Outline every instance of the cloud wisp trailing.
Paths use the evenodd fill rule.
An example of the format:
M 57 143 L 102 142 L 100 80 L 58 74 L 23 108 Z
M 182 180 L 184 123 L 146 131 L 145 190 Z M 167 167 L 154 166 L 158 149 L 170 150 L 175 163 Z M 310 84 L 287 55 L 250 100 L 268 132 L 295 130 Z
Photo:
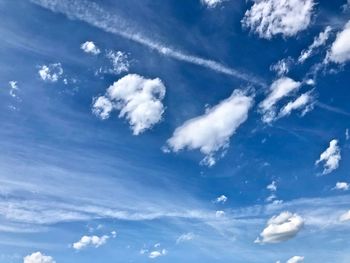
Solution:
M 82 0 L 75 0 L 71 1 L 61 0 L 29 0 L 33 3 L 55 12 L 64 14 L 70 18 L 80 20 L 103 30 L 120 36 L 126 39 L 133 41 L 159 53 L 162 55 L 181 61 L 207 68 L 214 71 L 228 75 L 259 86 L 264 86 L 263 81 L 258 79 L 255 77 L 226 66 L 216 61 L 195 56 L 171 47 L 145 36 L 141 33 L 134 30 L 131 26 L 127 25 L 127 21 L 125 21 L 116 15 L 114 15 L 105 10 L 95 3 Z

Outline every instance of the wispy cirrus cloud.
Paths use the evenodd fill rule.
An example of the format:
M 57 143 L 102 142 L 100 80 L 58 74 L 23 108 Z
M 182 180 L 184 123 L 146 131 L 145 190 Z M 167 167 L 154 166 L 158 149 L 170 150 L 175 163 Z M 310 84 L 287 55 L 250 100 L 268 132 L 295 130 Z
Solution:
M 261 86 L 265 84 L 262 80 L 250 75 L 224 65 L 216 61 L 192 55 L 178 49 L 173 48 L 168 45 L 158 42 L 144 35 L 140 32 L 135 30 L 124 20 L 116 15 L 110 13 L 99 6 L 96 3 L 84 0 L 75 0 L 71 1 L 61 0 L 31 0 L 31 2 L 55 12 L 66 14 L 67 17 L 80 20 L 103 30 L 120 36 L 126 39 L 130 40 L 156 51 L 162 55 L 181 61 L 204 67 L 217 72 L 232 76 L 247 82 Z

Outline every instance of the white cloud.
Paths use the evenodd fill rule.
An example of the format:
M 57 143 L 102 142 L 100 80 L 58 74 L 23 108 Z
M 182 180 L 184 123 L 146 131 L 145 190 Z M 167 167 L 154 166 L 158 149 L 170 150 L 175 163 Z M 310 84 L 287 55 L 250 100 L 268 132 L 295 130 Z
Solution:
M 224 217 L 225 216 L 225 212 L 220 210 L 221 211 L 216 211 L 215 215 L 217 218 Z
M 242 91 L 234 91 L 230 97 L 222 101 L 217 105 L 212 108 L 207 110 L 205 114 L 187 121 L 181 126 L 176 129 L 172 137 L 168 139 L 167 143 L 171 150 L 175 152 L 186 148 L 190 150 L 197 149 L 207 156 L 203 159 L 202 163 L 210 166 L 215 164 L 214 154 L 219 151 L 228 147 L 230 138 L 236 131 L 240 125 L 246 121 L 248 117 L 248 112 L 253 103 L 253 98 L 246 96 Z
M 332 45 L 330 50 L 327 56 L 326 61 L 331 61 L 337 63 L 344 63 L 350 60 L 350 20 L 344 27 L 342 31 L 338 33 L 336 38 Z
M 227 0 L 201 0 L 202 4 L 208 6 L 206 7 L 212 8 L 217 6 Z
M 16 81 L 9 81 L 10 91 L 10 96 L 14 98 L 18 97 L 17 96 L 17 94 L 16 94 L 19 89 L 18 86 L 18 82 Z
M 85 43 L 81 44 L 81 48 L 85 53 L 89 53 L 95 55 L 96 55 L 100 54 L 101 51 L 100 50 L 95 44 L 94 42 L 90 41 L 86 41 Z
M 89 246 L 93 246 L 93 247 L 97 248 L 105 244 L 109 238 L 109 236 L 108 235 L 104 235 L 100 237 L 95 235 L 91 236 L 84 236 L 78 241 L 74 243 L 73 243 L 72 247 L 77 250 L 79 250 Z
M 345 131 L 345 139 L 348 140 L 350 139 L 349 129 L 347 128 Z
M 340 216 L 339 220 L 342 222 L 350 221 L 350 210 L 346 212 Z
M 182 234 L 178 239 L 177 237 L 176 243 L 178 244 L 184 242 L 193 240 L 195 237 L 195 236 L 192 232 L 188 232 L 190 233 Z
M 45 255 L 40 252 L 36 252 L 24 257 L 24 263 L 55 263 L 54 259 L 52 257 L 48 256 Z
M 270 69 L 276 72 L 278 76 L 282 76 L 287 74 L 289 72 L 290 68 L 290 67 L 292 63 L 293 62 L 291 58 L 285 58 L 287 59 L 282 59 L 276 63 L 277 64 L 271 66 Z
M 341 190 L 345 191 L 349 190 L 350 186 L 349 183 L 345 182 L 337 182 L 335 187 L 333 188 L 336 190 Z
M 120 110 L 119 119 L 124 117 L 128 120 L 134 135 L 138 135 L 148 129 L 152 128 L 157 123 L 161 121 L 165 109 L 162 103 L 162 101 L 165 95 L 166 89 L 163 83 L 159 78 L 153 79 L 148 79 L 136 74 L 129 74 L 120 79 L 108 88 L 105 95 L 97 98 L 94 101 L 93 107 L 92 111 L 103 119 L 107 119 L 113 109 Z
M 321 154 L 319 159 L 315 162 L 315 166 L 322 162 L 324 163 L 324 167 L 323 174 L 328 174 L 330 173 L 339 167 L 339 163 L 341 159 L 341 153 L 340 149 L 338 145 L 338 141 L 334 139 L 329 143 L 329 147 Z
M 295 256 L 291 258 L 285 263 L 299 263 L 304 262 L 304 257 L 302 256 Z
M 130 65 L 129 61 L 128 56 L 127 54 L 121 51 L 109 51 L 108 53 L 107 51 L 106 57 L 111 61 L 113 68 L 107 71 L 110 73 L 115 74 L 119 74 L 123 72 L 128 72 L 129 70 Z
M 257 238 L 256 243 L 277 243 L 285 241 L 290 239 L 296 236 L 296 234 L 300 231 L 304 224 L 303 218 L 296 214 L 293 214 L 289 212 L 283 212 L 277 216 L 272 217 L 267 223 L 267 225 L 260 235 L 260 238 Z
M 63 70 L 61 64 L 62 63 L 55 63 L 47 65 L 42 65 L 39 70 L 38 73 L 40 77 L 43 81 L 52 82 L 56 82 L 60 79 L 63 74 Z
M 255 2 L 251 9 L 246 12 L 242 21 L 243 27 L 249 28 L 263 38 L 269 39 L 278 34 L 282 34 L 285 37 L 295 36 L 299 32 L 306 29 L 309 25 L 311 21 L 311 17 L 314 4 L 314 0 L 255 0 Z
M 273 82 L 270 88 L 270 93 L 259 105 L 259 109 L 260 113 L 264 116 L 262 118 L 263 122 L 268 123 L 272 122 L 276 118 L 276 114 L 275 105 L 283 98 L 289 95 L 294 91 L 298 90 L 300 88 L 301 84 L 300 82 L 297 82 L 287 77 L 283 77 Z
M 220 196 L 215 199 L 215 203 L 224 203 L 229 199 L 224 195 L 222 195 Z
M 296 99 L 295 100 L 290 102 L 283 107 L 280 112 L 278 116 L 279 118 L 284 117 L 290 115 L 292 111 L 302 109 L 302 116 L 313 109 L 314 105 L 314 98 L 311 93 L 312 92 L 308 92 L 301 95 Z
M 299 63 L 303 63 L 311 56 L 312 56 L 315 49 L 325 44 L 329 37 L 332 30 L 333 29 L 329 26 L 327 26 L 325 30 L 319 34 L 319 36 L 315 38 L 313 42 L 307 49 L 302 51 L 301 55 L 299 56 L 298 61 Z
M 273 192 L 277 191 L 277 185 L 276 181 L 272 181 L 271 184 L 267 185 L 267 187 L 266 188 L 271 191 Z
M 167 254 L 167 250 L 165 249 L 163 249 L 159 251 L 153 251 L 149 253 L 148 257 L 152 259 L 157 258 L 161 256 L 163 256 Z

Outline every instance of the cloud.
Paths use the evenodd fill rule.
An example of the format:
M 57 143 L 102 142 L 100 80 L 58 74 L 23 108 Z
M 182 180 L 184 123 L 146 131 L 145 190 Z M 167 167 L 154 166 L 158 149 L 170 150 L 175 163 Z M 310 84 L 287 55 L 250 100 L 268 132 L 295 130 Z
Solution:
M 299 263 L 304 262 L 304 257 L 300 256 L 295 256 L 291 258 L 285 263 Z
M 271 184 L 267 185 L 267 187 L 266 188 L 271 191 L 274 192 L 278 191 L 277 190 L 277 185 L 276 181 L 272 181 Z
M 321 154 L 319 159 L 315 162 L 315 166 L 322 162 L 324 163 L 324 166 L 323 175 L 329 174 L 330 173 L 339 167 L 339 163 L 341 159 L 341 153 L 340 149 L 338 145 L 338 140 L 333 139 L 329 144 L 329 147 Z
M 146 130 L 151 128 L 156 124 L 161 121 L 165 108 L 162 103 L 162 101 L 165 95 L 166 89 L 162 81 L 158 78 L 152 79 L 148 79 L 136 74 L 128 74 L 116 82 L 108 88 L 106 94 L 95 99 L 94 102 L 92 111 L 102 119 L 107 119 L 113 109 L 120 110 L 119 119 L 124 117 L 128 120 L 134 135 L 138 135 Z
M 190 150 L 199 149 L 205 156 L 201 163 L 210 166 L 215 164 L 214 154 L 220 150 L 222 150 L 228 147 L 230 138 L 236 131 L 240 125 L 246 121 L 248 117 L 248 112 L 253 103 L 253 99 L 247 96 L 241 91 L 235 90 L 230 97 L 222 101 L 217 105 L 212 108 L 207 110 L 206 113 L 200 116 L 189 120 L 175 130 L 172 137 L 166 141 L 171 151 L 177 152 L 186 148 Z
M 349 129 L 347 128 L 345 131 L 345 139 L 348 140 L 350 139 Z
M 285 58 L 287 59 L 282 59 L 275 64 L 270 67 L 270 71 L 271 70 L 276 72 L 278 76 L 283 76 L 287 74 L 289 72 L 291 64 L 293 63 L 293 60 L 290 58 Z
M 302 228 L 304 224 L 303 218 L 296 214 L 293 214 L 289 212 L 283 212 L 277 216 L 272 217 L 267 223 L 267 227 L 264 229 L 260 235 L 260 238 L 257 238 L 256 243 L 279 243 L 290 239 L 296 236 L 296 235 Z
M 201 0 L 202 4 L 207 6 L 209 8 L 213 8 L 219 5 L 220 4 L 221 4 L 225 1 L 227 0 Z
M 90 41 L 86 41 L 85 43 L 81 44 L 81 48 L 85 53 L 89 53 L 95 55 L 97 55 L 101 53 L 100 49 L 96 46 L 94 42 Z
M 176 243 L 178 244 L 184 242 L 190 241 L 194 239 L 195 237 L 195 235 L 191 232 L 183 234 L 178 238 L 177 237 Z
M 154 41 L 154 37 L 150 38 L 143 35 L 141 32 L 134 30 L 130 26 L 126 26 L 129 22 L 103 9 L 95 3 L 91 3 L 91 1 L 77 0 L 68 1 L 64 0 L 31 0 L 31 2 L 55 12 L 63 13 L 64 14 L 71 19 L 76 19 L 81 20 L 91 25 L 135 42 L 157 52 L 162 55 L 181 61 L 196 65 L 221 73 L 232 76 L 250 83 L 253 83 L 259 86 L 264 86 L 263 80 L 255 78 L 255 77 L 238 71 L 232 68 L 226 66 L 218 62 L 192 55 L 164 44 Z
M 308 92 L 301 95 L 296 99 L 295 100 L 290 102 L 283 107 L 280 112 L 277 118 L 281 118 L 290 115 L 292 111 L 302 109 L 302 116 L 313 109 L 315 101 L 313 95 L 312 97 L 312 92 Z
M 19 89 L 18 86 L 18 82 L 16 81 L 9 81 L 10 91 L 10 96 L 14 98 L 18 97 L 17 96 L 17 94 L 16 94 Z
M 163 256 L 167 254 L 167 250 L 165 249 L 163 249 L 159 251 L 158 250 L 150 252 L 148 256 L 148 257 L 152 259 L 157 258 L 161 256 Z
M 108 235 L 104 235 L 100 237 L 95 235 L 91 236 L 84 236 L 78 241 L 74 243 L 73 243 L 72 247 L 77 250 L 80 250 L 89 246 L 93 246 L 93 247 L 97 248 L 105 244 L 109 238 L 109 236 Z
M 215 215 L 217 218 L 224 217 L 225 216 L 225 212 L 220 210 L 221 211 L 216 211 Z
M 302 51 L 301 55 L 299 56 L 298 61 L 300 63 L 304 63 L 307 59 L 313 55 L 315 49 L 325 44 L 329 37 L 332 30 L 333 29 L 329 26 L 327 26 L 325 30 L 319 34 L 319 36 L 315 38 L 313 42 L 307 49 Z
M 42 65 L 39 70 L 38 73 L 40 77 L 43 81 L 50 82 L 55 83 L 53 82 L 57 82 L 60 79 L 63 74 L 63 70 L 61 64 L 62 63 L 55 63 L 47 65 Z
M 345 191 L 349 190 L 350 186 L 349 183 L 345 182 L 337 182 L 335 187 L 333 189 L 337 190 L 341 190 Z
M 268 96 L 259 104 L 259 110 L 262 115 L 263 115 L 262 120 L 266 123 L 270 123 L 275 120 L 276 116 L 276 112 L 275 105 L 283 98 L 289 95 L 300 88 L 301 84 L 300 82 L 297 82 L 290 78 L 286 77 L 283 77 L 279 79 L 275 81 L 274 81 L 270 87 L 270 92 Z
M 350 210 L 346 212 L 340 216 L 339 220 L 342 222 L 350 221 Z
M 129 63 L 127 54 L 121 51 L 109 51 L 106 55 L 106 56 L 111 62 L 113 67 L 111 71 L 110 69 L 110 73 L 119 74 L 123 72 L 128 72 L 129 70 L 130 65 Z
M 348 21 L 343 30 L 337 34 L 337 36 L 331 47 L 330 51 L 327 55 L 326 62 L 330 61 L 341 64 L 347 62 L 350 58 L 350 21 Z
M 224 195 L 220 195 L 222 196 L 217 197 L 214 202 L 217 203 L 224 203 L 229 199 Z
M 281 34 L 285 37 L 295 36 L 299 32 L 306 29 L 309 25 L 311 21 L 311 17 L 314 4 L 313 0 L 256 0 L 250 10 L 246 11 L 244 18 L 242 20 L 242 25 L 247 28 L 249 28 L 256 33 L 262 38 L 270 39 L 276 35 Z
M 32 253 L 32 254 L 25 257 L 23 262 L 26 263 L 55 263 L 54 259 L 52 257 L 48 256 L 45 255 L 40 252 L 34 252 L 36 253 Z

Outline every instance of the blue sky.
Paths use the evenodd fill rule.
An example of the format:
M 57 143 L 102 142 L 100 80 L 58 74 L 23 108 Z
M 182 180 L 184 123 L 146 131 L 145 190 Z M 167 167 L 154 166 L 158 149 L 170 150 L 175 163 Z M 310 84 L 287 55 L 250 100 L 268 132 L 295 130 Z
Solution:
M 349 262 L 350 206 L 350 136 L 349 75 L 350 55 L 350 3 L 343 0 L 262 0 L 258 1 L 230 0 L 125 0 L 0 0 L 0 109 L 0 251 L 0 263 L 179 262 L 290 263 Z

